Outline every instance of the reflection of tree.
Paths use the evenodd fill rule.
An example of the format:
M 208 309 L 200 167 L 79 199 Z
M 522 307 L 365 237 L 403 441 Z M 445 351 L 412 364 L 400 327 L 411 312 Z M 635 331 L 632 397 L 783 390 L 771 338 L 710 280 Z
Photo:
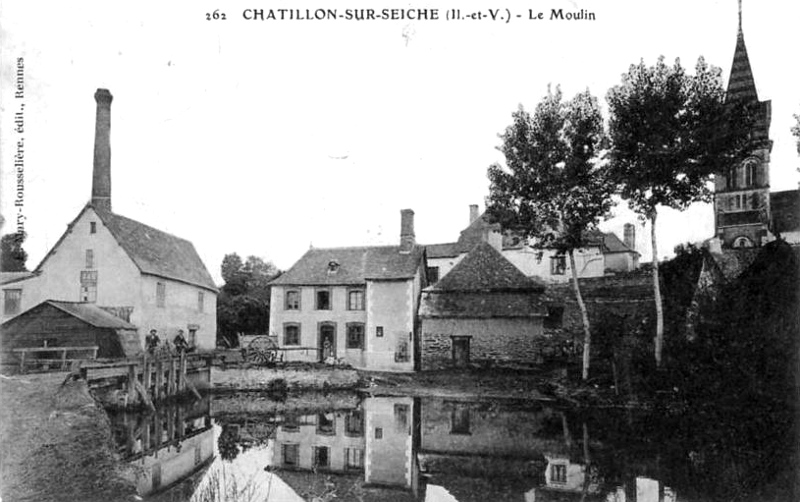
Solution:
M 218 450 L 222 459 L 226 461 L 230 461 L 236 458 L 240 452 L 238 443 L 239 435 L 239 428 L 236 426 L 224 425 L 221 433 L 218 439 Z

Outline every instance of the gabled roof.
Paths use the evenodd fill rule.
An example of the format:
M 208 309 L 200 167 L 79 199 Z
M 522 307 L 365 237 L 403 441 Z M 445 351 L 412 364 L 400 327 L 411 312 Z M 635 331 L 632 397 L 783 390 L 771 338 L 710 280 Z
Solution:
M 603 232 L 599 230 L 594 230 L 587 233 L 587 244 L 590 245 L 599 246 L 604 254 L 609 253 L 634 253 L 639 254 L 638 252 L 628 246 L 613 232 Z
M 424 261 L 425 248 L 417 245 L 409 252 L 401 252 L 400 246 L 365 246 L 360 247 L 326 248 L 311 248 L 286 272 L 269 284 L 276 285 L 356 285 L 365 284 L 367 280 L 393 280 L 413 278 Z
M 458 244 L 454 242 L 452 243 L 443 243 L 439 244 L 425 245 L 426 250 L 426 254 L 429 259 L 452 257 L 462 254 L 458 250 Z
M 485 236 L 492 231 L 501 231 L 500 225 L 496 223 L 493 224 L 488 222 L 485 217 L 485 213 L 482 214 L 468 225 L 465 229 L 461 231 L 457 244 L 457 248 L 460 253 L 467 253 L 480 243 L 485 241 Z
M 68 230 L 48 253 L 35 271 L 39 271 L 44 263 L 60 244 L 80 217 L 89 209 L 93 209 L 113 237 L 135 264 L 141 273 L 165 278 L 198 286 L 213 291 L 218 291 L 214 282 L 191 242 L 112 212 L 87 204 L 69 226 Z
M 770 193 L 770 208 L 772 215 L 772 226 L 773 232 L 781 233 L 800 230 L 800 190 L 790 190 Z
M 507 291 L 544 291 L 544 286 L 538 282 L 526 276 L 497 250 L 486 242 L 480 242 L 447 274 L 438 283 L 427 289 L 435 291 L 490 291 L 494 290 Z
M 71 315 L 81 320 L 90 325 L 100 328 L 124 329 L 137 330 L 135 326 L 97 306 L 96 304 L 90 303 L 59 301 L 51 300 L 47 300 L 39 306 L 46 304 L 50 305 Z

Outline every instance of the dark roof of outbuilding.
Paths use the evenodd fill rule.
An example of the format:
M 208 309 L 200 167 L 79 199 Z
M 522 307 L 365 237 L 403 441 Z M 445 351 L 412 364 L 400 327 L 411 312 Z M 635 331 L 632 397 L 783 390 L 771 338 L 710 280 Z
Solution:
M 389 280 L 408 279 L 414 277 L 424 260 L 425 248 L 417 245 L 409 252 L 401 252 L 400 246 L 365 246 L 361 247 L 325 248 L 311 248 L 287 271 L 269 284 L 276 285 L 348 285 L 363 284 L 368 280 Z
M 429 289 L 436 291 L 478 291 L 501 290 L 544 291 L 544 286 L 533 279 L 526 276 L 498 251 L 486 242 L 480 242 L 447 274 L 436 284 Z
M 772 223 L 773 231 L 779 233 L 784 232 L 797 231 L 800 227 L 800 190 L 787 190 L 789 191 L 774 192 L 770 194 L 770 207 L 772 215 Z
M 214 291 L 218 290 L 210 275 L 191 242 L 120 215 L 87 204 L 84 208 L 68 226 L 67 230 L 39 264 L 34 272 L 40 271 L 42 266 L 55 251 L 77 221 L 89 208 L 93 209 L 110 233 L 143 274 L 153 275 L 194 285 Z
M 0 272 L 0 285 L 12 283 L 27 279 L 35 275 L 33 272 L 23 271 L 21 272 Z
M 137 329 L 135 326 L 112 314 L 92 303 L 71 302 L 50 300 L 46 300 L 44 303 L 51 305 L 93 326 L 100 328 L 125 329 Z
M 453 242 L 454 243 L 443 243 L 439 244 L 425 245 L 427 257 L 430 259 L 450 257 L 454 257 L 460 254 L 457 243 Z

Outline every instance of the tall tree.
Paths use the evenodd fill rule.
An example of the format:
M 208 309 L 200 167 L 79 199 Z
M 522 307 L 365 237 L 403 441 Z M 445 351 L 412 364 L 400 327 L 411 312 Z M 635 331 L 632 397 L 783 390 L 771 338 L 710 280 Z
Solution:
M 698 59 L 694 75 L 688 75 L 677 59 L 672 67 L 666 64 L 662 55 L 654 66 L 646 66 L 643 61 L 630 67 L 620 84 L 609 90 L 607 97 L 610 117 L 609 131 L 612 144 L 610 152 L 610 169 L 612 177 L 619 185 L 621 194 L 636 213 L 651 224 L 653 283 L 656 308 L 655 358 L 657 366 L 661 366 L 664 328 L 663 311 L 659 279 L 658 252 L 656 236 L 658 208 L 662 206 L 683 210 L 696 201 L 709 201 L 712 193 L 708 183 L 712 175 L 737 162 L 744 151 L 751 122 L 746 103 L 726 104 L 720 69 L 706 64 L 702 57 Z
M 506 169 L 497 164 L 489 166 L 490 193 L 487 199 L 487 214 L 505 228 L 532 239 L 535 247 L 554 249 L 561 255 L 565 254 L 569 257 L 574 293 L 581 312 L 584 334 L 582 379 L 588 380 L 590 362 L 591 332 L 587 309 L 582 297 L 573 251 L 586 245 L 587 231 L 595 229 L 600 220 L 608 214 L 612 204 L 613 185 L 609 182 L 605 169 L 597 159 L 605 137 L 602 117 L 597 99 L 587 91 L 576 95 L 570 102 L 562 103 L 562 92 L 557 88 L 555 94 L 548 88 L 548 93 L 537 106 L 532 117 L 522 106 L 513 115 L 513 122 L 501 136 L 502 144 L 499 148 L 506 158 Z
M 26 238 L 26 233 L 13 233 L 4 235 L 0 240 L 0 271 L 7 272 L 27 271 L 26 265 L 27 257 L 27 253 L 22 246 Z
M 255 256 L 250 256 L 244 261 L 235 253 L 225 255 L 221 267 L 222 275 L 225 282 L 219 293 L 217 304 L 218 326 L 219 335 L 230 342 L 234 341 L 238 333 L 249 334 L 260 334 L 267 333 L 269 326 L 270 292 L 269 282 L 279 275 L 280 271 L 271 263 Z
M 795 114 L 794 117 L 797 123 L 793 126 L 791 130 L 792 134 L 796 137 L 796 141 L 797 151 L 800 156 L 800 114 Z

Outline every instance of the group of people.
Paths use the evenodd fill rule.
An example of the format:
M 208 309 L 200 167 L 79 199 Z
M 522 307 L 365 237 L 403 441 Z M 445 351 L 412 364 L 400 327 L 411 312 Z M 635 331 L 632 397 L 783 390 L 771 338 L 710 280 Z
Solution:
M 155 354 L 162 347 L 161 342 L 156 329 L 151 329 L 145 340 L 145 348 L 150 355 Z M 177 353 L 191 352 L 192 348 L 189 344 L 184 335 L 184 331 L 180 328 L 177 335 L 173 339 L 172 345 Z M 166 349 L 170 351 L 168 340 L 165 344 Z

